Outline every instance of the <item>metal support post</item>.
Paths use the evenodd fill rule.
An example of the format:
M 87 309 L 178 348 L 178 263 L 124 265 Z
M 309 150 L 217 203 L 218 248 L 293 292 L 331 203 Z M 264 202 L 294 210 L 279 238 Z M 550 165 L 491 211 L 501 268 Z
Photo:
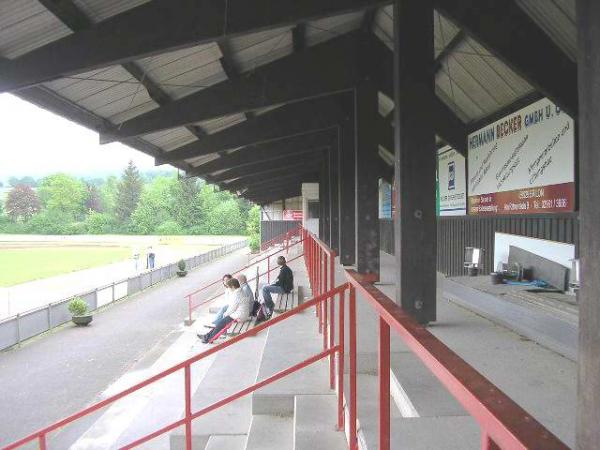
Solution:
M 349 404 L 349 422 L 350 450 L 358 450 L 357 429 L 357 400 L 356 396 L 357 386 L 357 347 L 356 336 L 357 332 L 356 327 L 356 289 L 351 285 L 349 297 L 349 325 L 350 329 L 349 344 L 350 358 L 349 365 L 350 389 L 348 402 Z
M 378 351 L 379 355 L 378 367 L 379 381 L 379 450 L 390 450 L 390 328 L 386 321 L 380 317 L 379 320 L 379 347 Z

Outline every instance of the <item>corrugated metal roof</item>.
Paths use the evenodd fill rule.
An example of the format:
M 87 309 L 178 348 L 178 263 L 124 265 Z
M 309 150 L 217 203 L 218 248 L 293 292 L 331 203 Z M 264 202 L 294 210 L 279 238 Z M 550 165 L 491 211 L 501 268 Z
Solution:
M 576 16 L 575 0 L 517 0 L 517 3 L 547 34 L 574 62 L 577 58 L 577 39 Z
M 293 53 L 293 47 L 291 27 L 284 27 L 282 28 L 274 29 L 233 38 L 228 42 L 233 53 L 232 56 L 237 67 L 243 72 L 249 71 L 274 60 Z
M 89 18 L 96 23 L 140 5 L 146 3 L 151 0 L 72 0 L 75 5 Z
M 441 52 L 461 29 L 444 16 L 436 11 L 434 11 L 434 55 L 436 56 Z M 373 31 L 375 35 L 387 45 L 391 49 L 393 49 L 393 6 L 388 6 L 377 11 L 375 18 Z
M 144 135 L 143 138 L 145 141 L 157 146 L 166 151 L 170 151 L 197 140 L 194 135 L 184 127 L 180 127 L 172 129 Z
M 192 166 L 197 167 L 201 165 L 219 158 L 221 157 L 217 154 L 209 154 L 211 155 L 206 155 L 186 160 L 186 162 L 190 163 Z
M 146 72 L 146 76 L 157 84 L 168 95 L 173 99 L 177 99 L 189 95 L 202 89 L 227 79 L 219 60 L 223 56 L 217 43 L 205 44 L 138 60 L 137 64 Z
M 212 134 L 242 122 L 246 120 L 245 114 L 234 114 L 232 115 L 225 116 L 196 123 L 195 125 L 199 125 L 207 134 Z
M 70 30 L 36 0 L 0 0 L 0 55 L 10 59 L 15 58 L 72 33 Z
M 386 116 L 393 110 L 394 106 L 394 101 L 384 94 L 380 92 L 378 94 L 378 98 L 379 114 L 384 117 Z
M 146 89 L 121 66 L 111 66 L 111 67 L 53 81 L 44 85 L 61 96 L 76 103 L 80 106 L 101 116 L 108 119 L 114 123 L 118 123 L 158 107 L 156 103 L 150 98 Z
M 524 80 L 470 37 L 465 37 L 455 48 L 453 52 L 442 61 L 442 69 L 436 74 L 436 82 L 450 100 L 472 120 L 477 119 L 492 113 L 531 92 L 533 88 Z M 482 111 L 477 115 L 473 115 L 476 109 Z M 477 108 L 470 106 L 466 103 L 473 103 Z M 458 95 L 457 89 L 465 95 Z
M 364 14 L 363 12 L 357 12 L 311 21 L 306 23 L 306 31 L 305 38 L 307 46 L 312 46 L 359 28 L 361 25 Z
M 373 28 L 373 33 L 383 42 L 391 49 L 393 50 L 393 7 L 392 5 L 379 9 L 376 13 Z
M 437 57 L 442 50 L 448 45 L 460 30 L 461 29 L 451 21 L 441 14 L 436 11 L 434 13 L 434 55 Z

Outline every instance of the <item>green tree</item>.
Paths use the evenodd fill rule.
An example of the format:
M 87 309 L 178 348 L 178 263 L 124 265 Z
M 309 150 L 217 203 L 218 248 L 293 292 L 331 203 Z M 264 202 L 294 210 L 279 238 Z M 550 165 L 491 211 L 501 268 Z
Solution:
M 114 228 L 114 220 L 110 215 L 106 213 L 102 213 L 91 211 L 88 215 L 85 222 L 86 230 L 88 234 L 93 234 L 97 235 L 106 234 L 113 232 Z
M 206 219 L 204 222 L 205 229 L 208 234 L 219 235 L 231 235 L 244 233 L 244 229 L 245 223 L 239 207 L 239 205 L 235 199 L 231 198 L 223 202 L 220 202 L 213 208 L 209 211 L 206 211 L 207 215 Z
M 118 178 L 113 175 L 106 178 L 106 179 L 99 189 L 100 197 L 102 206 L 105 211 L 110 212 L 114 212 L 115 210 L 117 193 L 118 189 Z
M 258 251 L 260 246 L 260 207 L 257 205 L 253 205 L 248 214 L 248 219 L 246 223 L 246 231 L 249 237 L 249 246 L 252 251 Z
M 199 182 L 197 178 L 180 178 L 173 186 L 171 194 L 173 202 L 171 206 L 171 215 L 178 224 L 185 229 L 189 229 L 202 223 L 203 213 L 202 203 L 199 196 L 200 192 Z
M 171 195 L 175 188 L 177 181 L 174 177 L 157 177 L 150 185 L 146 185 L 142 193 L 137 207 L 131 216 L 131 231 L 142 234 L 150 234 L 155 232 L 158 226 L 165 222 L 173 220 L 170 213 L 173 209 L 173 199 Z
M 89 184 L 88 183 L 87 187 L 87 197 L 85 200 L 85 208 L 87 212 L 92 211 L 99 212 L 103 212 L 104 209 L 102 203 L 100 193 L 98 189 L 95 185 Z
M 6 211 L 9 217 L 14 221 L 22 220 L 27 221 L 31 219 L 41 208 L 40 201 L 37 194 L 30 186 L 24 185 L 16 185 L 8 194 L 6 205 Z
M 118 183 L 115 201 L 115 213 L 118 220 L 123 223 L 128 221 L 137 207 L 143 187 L 143 181 L 136 166 L 133 161 L 129 161 L 128 165 L 123 174 L 119 183 Z
M 87 190 L 85 184 L 81 181 L 71 176 L 65 174 L 59 173 L 47 177 L 42 180 L 38 191 L 41 201 L 47 210 L 56 212 L 61 214 L 63 221 L 71 221 L 82 217 L 85 210 L 85 200 L 87 196 Z
M 57 210 L 47 210 L 34 215 L 26 225 L 26 232 L 34 234 L 49 234 L 62 235 L 69 234 L 70 222 L 63 220 L 65 219 L 63 214 Z

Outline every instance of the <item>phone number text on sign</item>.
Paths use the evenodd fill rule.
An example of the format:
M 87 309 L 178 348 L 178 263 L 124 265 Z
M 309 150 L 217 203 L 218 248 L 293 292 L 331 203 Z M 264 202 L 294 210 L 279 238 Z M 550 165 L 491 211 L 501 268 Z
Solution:
M 511 214 L 525 214 L 559 212 L 569 212 L 574 210 L 575 187 L 574 183 L 562 183 L 564 184 L 553 185 L 531 189 L 525 189 L 471 196 L 469 198 L 469 214 L 476 215 Z

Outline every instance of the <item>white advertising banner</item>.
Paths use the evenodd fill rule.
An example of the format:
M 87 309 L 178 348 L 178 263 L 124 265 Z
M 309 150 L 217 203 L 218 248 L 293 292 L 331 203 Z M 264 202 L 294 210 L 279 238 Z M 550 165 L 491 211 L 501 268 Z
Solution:
M 520 110 L 469 135 L 468 140 L 468 160 L 469 214 L 517 214 L 573 211 L 575 190 L 574 179 L 574 122 L 567 114 L 563 112 L 548 99 L 543 99 L 527 107 Z
M 461 215 L 465 215 L 467 206 L 466 183 L 466 162 L 464 157 L 451 147 L 447 146 L 438 150 L 438 169 L 439 191 L 439 216 Z

